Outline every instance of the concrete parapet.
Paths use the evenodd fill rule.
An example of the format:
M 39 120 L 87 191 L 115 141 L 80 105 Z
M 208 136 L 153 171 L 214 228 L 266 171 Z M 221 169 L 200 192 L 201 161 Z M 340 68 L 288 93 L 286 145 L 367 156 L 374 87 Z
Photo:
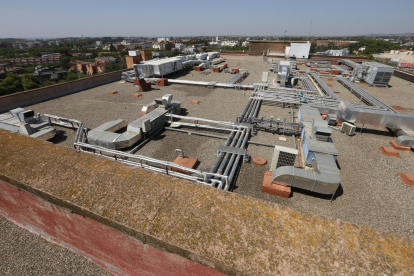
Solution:
M 351 274 L 359 275 L 368 274 L 376 275 L 388 274 L 413 275 L 414 259 L 414 240 L 346 222 L 339 223 L 332 219 L 294 210 L 287 207 L 242 195 L 215 189 L 188 181 L 133 167 L 100 157 L 6 131 L 0 129 L 0 180 L 14 186 L 15 190 L 22 189 L 46 201 L 67 209 L 121 232 L 142 243 L 180 256 L 231 275 L 285 275 L 324 274 L 328 275 Z M 13 199 L 6 196 L 4 190 L 0 188 L 0 207 L 13 205 Z M 56 228 L 53 220 L 44 223 Z M 116 262 L 109 264 L 115 267 L 125 265 Z M 76 224 L 73 224 L 72 231 L 76 231 Z M 160 259 L 159 264 L 166 260 Z

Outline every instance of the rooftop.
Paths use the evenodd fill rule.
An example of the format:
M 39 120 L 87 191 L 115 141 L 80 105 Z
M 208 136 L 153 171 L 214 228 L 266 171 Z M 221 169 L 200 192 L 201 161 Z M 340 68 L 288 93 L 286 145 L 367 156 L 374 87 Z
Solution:
M 414 221 L 414 207 L 411 203 L 414 193 L 414 189 L 403 182 L 397 173 L 414 173 L 414 152 L 400 152 L 401 158 L 394 158 L 382 155 L 378 147 L 389 146 L 389 142 L 395 140 L 395 136 L 384 127 L 364 126 L 363 131 L 358 124 L 357 135 L 350 137 L 335 130 L 332 137 L 339 152 L 338 163 L 341 170 L 342 180 L 341 190 L 333 202 L 329 201 L 330 197 L 320 196 L 295 189 L 292 197 L 288 199 L 273 196 L 261 192 L 264 172 L 269 169 L 273 153 L 271 148 L 249 144 L 248 153 L 252 156 L 263 156 L 268 160 L 268 164 L 261 167 L 251 164 L 242 164 L 234 192 L 277 203 L 303 211 L 351 222 L 398 234 L 414 237 L 414 233 L 411 222 Z M 240 114 L 251 95 L 251 91 L 218 88 L 212 89 L 203 87 L 172 84 L 165 87 L 154 86 L 150 92 L 140 92 L 143 96 L 136 98 L 131 95 L 138 93 L 138 88 L 130 83 L 113 82 L 102 86 L 27 107 L 36 111 L 79 120 L 85 123 L 88 128 L 94 128 L 108 121 L 122 118 L 130 122 L 138 118 L 142 107 L 165 94 L 174 94 L 174 100 L 181 101 L 182 112 L 187 116 L 234 122 Z M 198 169 L 208 171 L 214 162 L 217 147 L 224 144 L 224 140 L 193 135 L 166 130 L 135 153 L 167 161 L 174 161 L 177 155 L 174 150 L 179 147 L 189 156 L 198 158 L 200 162 Z M 398 105 L 405 108 L 404 113 L 414 115 L 414 99 L 409 96 L 411 92 L 411 83 L 393 76 L 390 83 L 391 88 L 376 88 L 359 84 L 364 89 L 390 105 Z M 268 64 L 259 60 L 227 59 L 229 68 L 248 68 L 250 75 L 242 82 L 251 84 L 261 81 L 262 72 L 268 70 Z M 226 73 L 216 73 L 204 74 L 193 71 L 186 71 L 170 77 L 178 79 L 225 82 L 233 76 Z M 290 120 L 290 109 L 279 106 L 263 104 L 260 110 L 259 118 L 264 116 Z M 264 132 L 260 132 L 250 140 L 256 142 L 293 147 L 292 137 L 286 137 L 288 141 L 281 141 L 278 135 Z M 334 85 L 333 90 L 339 92 L 338 96 L 342 99 L 358 102 L 357 98 L 336 81 L 329 81 L 325 78 L 326 83 Z M 54 142 L 69 147 L 73 146 L 75 132 L 62 128 L 64 134 L 55 138 Z M 201 100 L 199 105 L 190 104 L 194 100 Z M 269 73 L 269 80 L 276 78 L 275 74 Z M 226 133 L 209 133 L 226 137 Z M 114 95 L 107 95 L 111 91 L 119 91 Z M 299 65 L 299 69 L 304 69 L 304 65 Z
M 53 144 L 0 130 L 0 179 L 64 207 L 96 220 L 151 245 L 193 260 L 229 274 L 286 274 L 294 271 L 298 274 L 313 274 L 364 273 L 409 274 L 414 266 L 414 230 L 412 226 L 414 219 L 414 188 L 403 182 L 398 173 L 414 174 L 414 151 L 400 151 L 400 158 L 383 155 L 379 149 L 395 140 L 395 135 L 384 127 L 357 125 L 356 134 L 350 137 L 334 128 L 331 136 L 339 153 L 336 161 L 341 174 L 341 185 L 334 198 L 295 188 L 290 199 L 262 193 L 264 172 L 269 170 L 274 149 L 266 146 L 249 144 L 246 152 L 252 156 L 263 156 L 268 162 L 264 167 L 251 163 L 241 164 L 232 193 L 178 178 L 127 165 L 73 149 L 75 131 L 67 128 L 54 127 L 62 133 L 49 141 Z M 166 94 L 173 94 L 173 100 L 181 102 L 181 115 L 235 123 L 250 98 L 252 91 L 177 84 L 165 86 L 152 86 L 151 91 L 143 92 L 130 82 L 116 81 L 26 107 L 38 113 L 45 113 L 81 121 L 91 130 L 110 120 L 124 119 L 129 123 L 137 119 L 143 106 Z M 209 171 L 216 159 L 217 150 L 226 140 L 167 130 L 163 130 L 135 153 L 161 160 L 173 162 L 177 156 L 175 149 L 182 149 L 187 156 L 199 158 L 198 170 Z M 412 91 L 412 83 L 393 75 L 388 88 L 371 87 L 362 83 L 354 83 L 389 105 L 403 107 L 401 113 L 414 115 Z M 241 83 L 250 84 L 262 82 L 262 73 L 269 71 L 269 64 L 260 57 L 227 58 L 228 68 L 248 69 L 249 74 Z M 171 79 L 226 83 L 234 74 L 185 69 L 167 76 Z M 280 103 L 263 101 L 257 118 L 272 118 L 290 122 L 292 115 L 297 116 L 298 108 L 286 108 Z M 294 147 L 293 137 L 260 131 L 249 140 L 265 144 Z M 363 105 L 362 101 L 331 76 L 320 74 L 320 78 L 342 99 Z M 182 130 L 227 137 L 228 132 L 186 128 L 182 126 Z M 267 81 L 271 85 L 276 85 L 277 73 L 269 72 Z M 300 70 L 309 69 L 304 65 L 297 65 Z M 191 104 L 196 99 L 200 104 Z M 132 97 L 139 92 L 142 96 Z

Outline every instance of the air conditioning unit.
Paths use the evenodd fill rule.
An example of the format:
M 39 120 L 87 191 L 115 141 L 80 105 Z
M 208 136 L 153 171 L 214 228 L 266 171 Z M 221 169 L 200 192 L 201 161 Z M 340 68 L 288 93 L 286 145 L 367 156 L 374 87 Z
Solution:
M 336 125 L 337 117 L 335 114 L 327 114 L 326 119 L 326 120 L 328 123 L 328 125 Z
M 355 132 L 356 126 L 350 123 L 345 122 L 342 124 L 341 131 L 345 133 L 349 136 L 351 136 L 355 134 Z

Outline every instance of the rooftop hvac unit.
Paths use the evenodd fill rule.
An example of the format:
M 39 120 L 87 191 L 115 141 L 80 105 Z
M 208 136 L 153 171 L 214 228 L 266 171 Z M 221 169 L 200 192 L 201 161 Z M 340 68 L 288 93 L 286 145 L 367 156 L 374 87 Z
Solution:
M 388 86 L 388 84 L 392 76 L 394 71 L 393 67 L 375 62 L 367 62 L 362 65 L 366 65 L 368 68 L 362 74 L 362 79 L 366 82 L 371 85 L 378 86 Z
M 327 114 L 326 119 L 326 120 L 328 123 L 328 125 L 335 125 L 337 120 L 337 115 L 335 114 Z
M 356 126 L 346 122 L 345 122 L 342 124 L 341 131 L 345 133 L 349 136 L 351 136 L 355 134 L 355 132 Z

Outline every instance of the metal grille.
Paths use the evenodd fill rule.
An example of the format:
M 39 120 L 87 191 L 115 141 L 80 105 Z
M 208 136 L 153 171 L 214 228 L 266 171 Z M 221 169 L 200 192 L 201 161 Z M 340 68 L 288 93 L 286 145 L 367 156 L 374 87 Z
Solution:
M 274 154 L 272 160 L 270 171 L 273 171 L 280 167 L 285 166 L 295 166 L 296 161 L 298 153 L 297 149 L 280 146 L 275 146 Z
M 297 155 L 295 154 L 290 153 L 281 151 L 279 154 L 279 157 L 277 162 L 276 169 L 283 166 L 292 166 L 296 163 L 295 162 Z

